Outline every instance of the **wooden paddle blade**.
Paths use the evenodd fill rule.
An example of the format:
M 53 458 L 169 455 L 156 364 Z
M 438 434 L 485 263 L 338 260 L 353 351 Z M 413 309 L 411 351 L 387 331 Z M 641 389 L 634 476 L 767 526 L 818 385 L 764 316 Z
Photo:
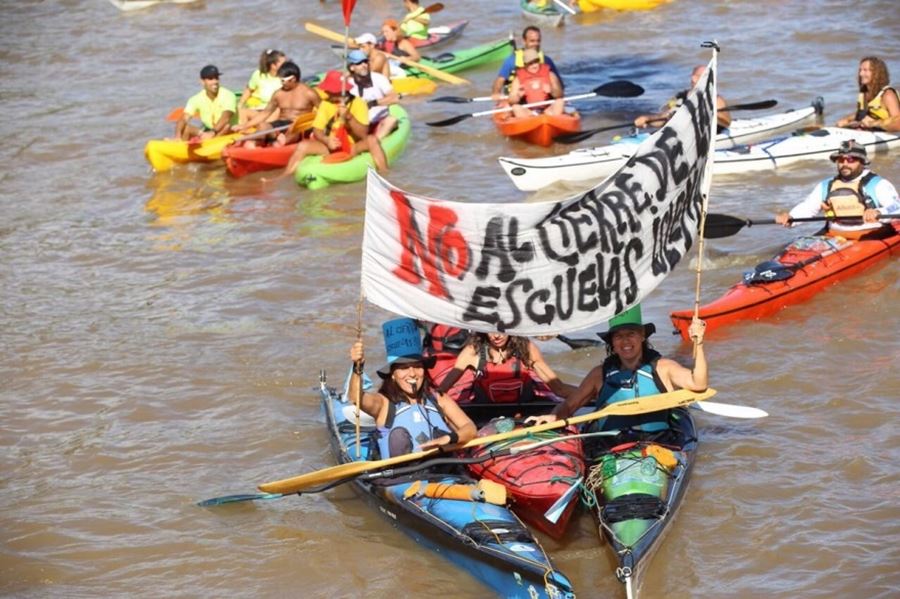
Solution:
M 728 215 L 722 214 L 711 213 L 706 215 L 706 221 L 704 231 L 704 238 L 711 239 L 726 238 L 734 235 L 744 228 L 751 225 L 751 221 Z
M 598 95 L 608 97 L 636 97 L 642 95 L 645 90 L 640 86 L 632 82 L 624 80 L 612 81 L 597 87 L 592 91 Z
M 443 127 L 450 126 L 472 117 L 472 114 L 464 114 L 440 121 L 428 122 L 427 121 L 426 125 L 434 127 Z
M 299 492 L 313 487 L 343 479 L 350 479 L 370 471 L 382 470 L 396 464 L 411 462 L 434 455 L 438 449 L 431 449 L 427 451 L 402 455 L 378 461 L 360 461 L 350 462 L 289 478 L 259 485 L 258 489 L 266 493 L 277 493 L 286 494 Z
M 424 12 L 430 14 L 436 13 L 441 11 L 444 9 L 444 5 L 438 2 L 428 6 L 429 7 L 425 7 Z

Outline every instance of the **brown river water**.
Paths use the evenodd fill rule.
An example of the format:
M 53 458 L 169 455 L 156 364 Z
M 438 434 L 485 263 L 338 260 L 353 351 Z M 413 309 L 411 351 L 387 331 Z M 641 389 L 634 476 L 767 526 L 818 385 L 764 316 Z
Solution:
M 264 47 L 282 48 L 309 73 L 337 66 L 325 42 L 302 30 L 304 19 L 342 30 L 339 2 L 219 0 L 121 13 L 105 0 L 26 0 L 0 3 L 0 96 L 3 100 L 0 250 L 0 419 L 0 595 L 19 597 L 424 597 L 485 597 L 485 587 L 438 556 L 423 550 L 343 487 L 324 494 L 203 509 L 193 504 L 204 497 L 254 491 L 257 483 L 332 465 L 314 386 L 323 367 L 338 381 L 348 368 L 347 349 L 355 334 L 365 187 L 363 183 L 310 192 L 287 180 L 263 187 L 257 175 L 234 181 L 217 165 L 183 167 L 154 176 L 141 154 L 145 140 L 172 134 L 164 117 L 198 89 L 197 70 L 211 61 L 224 72 L 223 85 L 240 91 Z M 753 422 L 698 415 L 702 446 L 687 498 L 644 583 L 644 597 L 897 597 L 900 593 L 900 438 L 897 434 L 900 348 L 898 341 L 899 264 L 891 260 L 767 321 L 734 326 L 707 340 L 712 382 L 722 402 L 763 407 L 771 417 Z M 583 14 L 558 31 L 545 31 L 544 46 L 563 70 L 570 90 L 578 93 L 615 78 L 628 78 L 648 89 L 641 99 L 585 101 L 585 127 L 597 127 L 652 110 L 687 83 L 691 66 L 709 60 L 701 41 L 719 40 L 720 93 L 733 103 L 775 98 L 785 110 L 825 97 L 827 124 L 852 111 L 858 58 L 880 54 L 900 79 L 897 0 L 675 1 L 652 12 Z M 465 201 L 524 201 L 496 164 L 499 155 L 536 155 L 544 151 L 501 140 L 486 119 L 471 119 L 439 131 L 423 124 L 471 109 L 412 98 L 406 102 L 414 123 L 412 145 L 387 178 L 412 192 Z M 714 180 L 710 210 L 763 219 L 796 202 L 834 168 L 826 159 L 778 172 Z M 795 234 L 778 227 L 756 227 L 708 244 L 701 296 L 711 300 Z M 583 597 L 619 596 L 611 559 L 586 512 L 564 541 L 544 543 Z M 517 1 L 451 0 L 433 21 L 472 20 L 456 47 L 467 47 L 522 30 Z M 693 305 L 694 265 L 685 261 L 644 303 L 644 315 L 657 323 L 656 349 L 688 362 L 691 349 L 669 334 L 668 311 Z M 563 379 L 575 382 L 603 357 L 550 340 L 541 346 Z M 400 14 L 400 1 L 359 1 L 353 31 L 373 30 L 386 16 Z M 363 319 L 372 365 L 383 360 L 379 330 L 388 314 L 369 305 Z M 485 67 L 467 74 L 472 86 L 440 90 L 440 94 L 485 95 L 495 69 Z M 873 169 L 900 185 L 897 152 L 873 160 Z

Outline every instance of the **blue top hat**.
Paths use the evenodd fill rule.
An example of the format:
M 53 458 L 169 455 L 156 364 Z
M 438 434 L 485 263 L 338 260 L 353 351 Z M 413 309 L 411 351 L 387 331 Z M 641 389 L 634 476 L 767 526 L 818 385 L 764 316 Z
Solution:
M 383 378 L 387 378 L 395 365 L 414 363 L 420 363 L 427 369 L 435 365 L 436 356 L 424 357 L 422 351 L 422 343 L 419 329 L 415 321 L 409 318 L 399 318 L 384 323 L 382 327 L 388 364 L 377 372 Z

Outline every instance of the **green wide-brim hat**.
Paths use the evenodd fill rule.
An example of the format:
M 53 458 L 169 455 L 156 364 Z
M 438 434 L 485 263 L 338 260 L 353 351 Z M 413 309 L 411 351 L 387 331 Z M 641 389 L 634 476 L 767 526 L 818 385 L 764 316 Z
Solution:
M 626 327 L 638 328 L 642 328 L 644 333 L 645 338 L 649 338 L 657 330 L 653 323 L 643 324 L 640 303 L 627 310 L 613 317 L 609 322 L 609 330 L 597 334 L 607 345 L 611 345 L 611 335 L 616 331 Z

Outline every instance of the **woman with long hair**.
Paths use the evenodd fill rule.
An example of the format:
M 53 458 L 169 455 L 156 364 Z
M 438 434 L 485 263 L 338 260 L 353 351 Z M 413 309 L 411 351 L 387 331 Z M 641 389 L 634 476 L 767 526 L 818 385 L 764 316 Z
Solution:
M 473 334 L 459 354 L 454 368 L 441 384 L 441 391 L 447 391 L 470 369 L 476 371 L 472 387 L 474 401 L 484 403 L 523 403 L 540 399 L 559 400 L 566 397 L 575 388 L 562 382 L 546 362 L 537 346 L 527 338 L 495 332 Z
M 281 89 L 282 85 L 281 78 L 277 75 L 279 67 L 287 61 L 284 52 L 272 49 L 266 49 L 260 54 L 258 69 L 253 72 L 238 102 L 239 114 L 239 122 L 244 123 L 261 110 L 265 109 L 274 93 Z M 275 120 L 279 117 L 275 113 L 269 120 Z
M 900 98 L 896 89 L 890 86 L 890 80 L 888 68 L 884 61 L 877 57 L 867 56 L 860 61 L 858 71 L 858 86 L 859 90 L 856 112 L 841 119 L 837 122 L 837 126 L 858 129 L 878 129 L 891 132 L 900 131 Z

